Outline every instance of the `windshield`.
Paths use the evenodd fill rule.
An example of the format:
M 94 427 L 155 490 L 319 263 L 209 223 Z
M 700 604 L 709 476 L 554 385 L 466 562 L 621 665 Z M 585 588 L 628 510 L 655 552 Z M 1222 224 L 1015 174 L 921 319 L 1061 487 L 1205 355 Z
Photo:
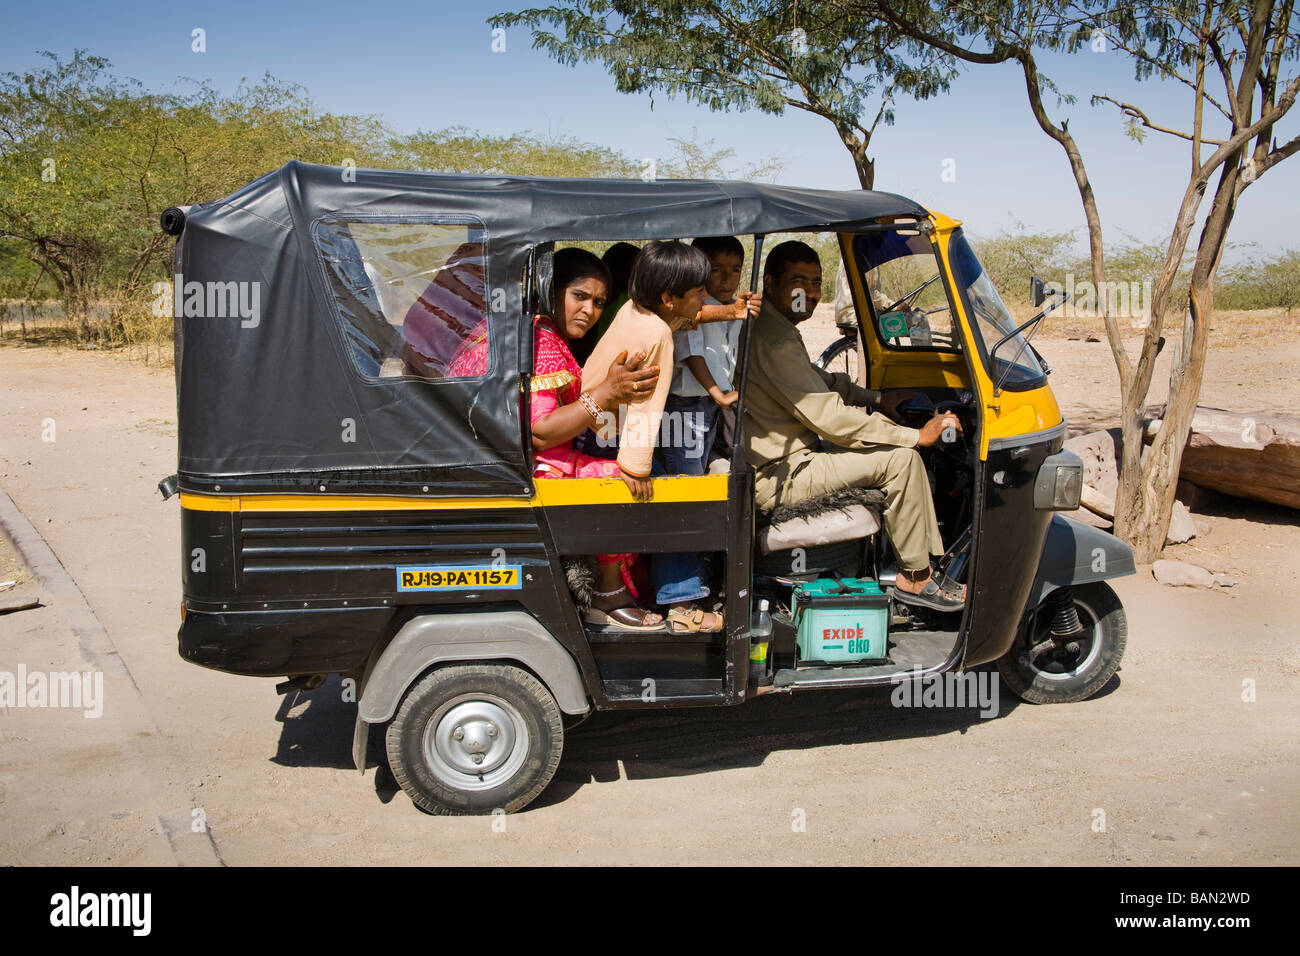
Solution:
M 958 349 L 960 343 L 946 289 L 941 280 L 940 265 L 930 238 L 916 229 L 867 233 L 854 238 L 854 247 L 875 314 L 876 333 L 887 347 L 893 349 Z
M 981 355 L 993 381 L 1010 390 L 1023 390 L 1040 386 L 1045 380 L 1045 374 L 1022 334 L 1015 333 L 999 347 L 991 362 L 989 353 L 1003 337 L 1011 333 L 1020 323 L 1014 320 L 962 232 L 958 229 L 949 243 L 949 259 L 958 290 L 970 318 Z

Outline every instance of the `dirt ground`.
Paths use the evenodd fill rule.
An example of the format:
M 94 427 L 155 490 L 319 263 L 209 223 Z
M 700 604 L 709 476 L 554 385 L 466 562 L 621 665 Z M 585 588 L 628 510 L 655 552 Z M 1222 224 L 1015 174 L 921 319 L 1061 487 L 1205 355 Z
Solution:
M 36 609 L 0 615 L 0 671 L 104 671 L 103 717 L 87 719 L 80 710 L 11 708 L 0 714 L 0 864 L 223 862 L 227 864 L 635 863 L 1011 864 L 1300 864 L 1300 657 L 1290 599 L 1297 591 L 1300 515 L 1224 498 L 1199 518 L 1209 532 L 1170 553 L 1240 579 L 1236 588 L 1210 591 L 1164 588 L 1145 569 L 1114 584 L 1128 611 L 1129 645 L 1119 678 L 1090 702 L 1061 706 L 1018 705 L 1004 689 L 998 718 L 982 721 L 973 710 L 900 710 L 884 691 L 770 695 L 736 709 L 597 716 L 569 735 L 557 778 L 534 805 L 510 818 L 439 818 L 423 815 L 372 765 L 363 778 L 350 764 L 352 705 L 342 703 L 336 678 L 314 692 L 277 697 L 272 681 L 230 676 L 185 664 L 176 655 L 181 558 L 177 501 L 162 501 L 154 483 L 176 469 L 175 390 L 170 370 L 148 369 L 111 354 L 0 346 L 0 484 L 72 579 Z M 1300 344 L 1257 342 L 1212 353 L 1202 403 L 1249 412 L 1300 408 Z M 1114 369 L 1106 343 L 1044 339 L 1036 343 L 1055 370 L 1051 381 L 1072 424 L 1108 425 L 1117 402 Z M 834 331 L 809 329 L 814 352 Z M 0 581 L 14 577 L 13 562 L 0 556 Z

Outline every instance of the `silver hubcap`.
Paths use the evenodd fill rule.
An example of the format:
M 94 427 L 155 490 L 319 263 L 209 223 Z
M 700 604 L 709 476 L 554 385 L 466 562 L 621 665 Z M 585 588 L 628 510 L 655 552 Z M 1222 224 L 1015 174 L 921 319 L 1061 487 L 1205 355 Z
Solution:
M 423 739 L 424 757 L 432 773 L 445 785 L 462 790 L 481 790 L 500 785 L 514 775 L 523 764 L 529 749 L 529 736 L 521 715 L 511 703 L 495 696 L 485 695 L 462 695 L 440 706 L 427 723 Z
M 1075 605 L 1084 630 L 1060 650 L 1054 650 L 1054 644 L 1050 640 L 1050 631 L 1044 626 L 1039 628 L 1041 642 L 1026 655 L 1025 661 L 1029 669 L 1035 676 L 1050 681 L 1064 681 L 1072 679 L 1091 668 L 1100 653 L 1102 644 L 1101 623 L 1093 610 L 1076 598 Z M 1065 666 L 1064 661 L 1069 661 L 1071 666 Z M 1070 652 L 1074 657 L 1070 662 Z

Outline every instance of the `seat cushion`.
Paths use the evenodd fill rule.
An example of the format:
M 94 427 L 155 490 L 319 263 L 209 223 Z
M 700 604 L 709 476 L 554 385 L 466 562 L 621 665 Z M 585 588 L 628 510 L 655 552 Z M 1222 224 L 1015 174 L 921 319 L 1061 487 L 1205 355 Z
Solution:
M 844 488 L 828 494 L 779 507 L 767 516 L 768 524 L 757 531 L 759 553 L 764 554 L 800 547 L 804 548 L 836 542 L 861 539 L 877 533 L 881 527 L 880 510 L 884 502 L 884 494 L 877 488 Z

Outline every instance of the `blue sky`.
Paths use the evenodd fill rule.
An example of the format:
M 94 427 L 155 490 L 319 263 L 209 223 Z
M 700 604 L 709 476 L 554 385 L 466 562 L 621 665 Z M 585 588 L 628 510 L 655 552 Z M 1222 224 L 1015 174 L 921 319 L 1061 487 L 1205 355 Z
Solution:
M 525 30 L 508 31 L 505 52 L 495 54 L 485 17 L 500 10 L 545 5 L 539 0 L 518 3 L 370 2 L 79 3 L 9 4 L 0 50 L 3 71 L 36 67 L 41 49 L 67 56 L 78 47 L 108 58 L 118 74 L 134 77 L 153 90 L 185 88 L 184 78 L 207 79 L 224 92 L 266 73 L 304 85 L 323 110 L 377 114 L 401 132 L 461 125 L 489 133 L 566 134 L 613 148 L 636 158 L 672 156 L 670 137 L 698 136 L 735 148 L 740 163 L 777 155 L 787 164 L 778 181 L 792 185 L 852 189 L 858 185 L 847 153 L 826 121 L 792 109 L 780 117 L 759 113 L 714 113 L 683 101 L 618 94 L 600 66 L 564 67 L 532 48 Z M 993 234 L 1022 222 L 1030 229 L 1083 233 L 1081 204 L 1063 151 L 1033 123 L 1017 68 L 971 67 L 948 94 L 927 102 L 899 101 L 895 126 L 881 128 L 873 142 L 878 188 L 907 195 L 960 219 L 976 234 Z M 1047 101 L 1054 115 L 1068 115 L 1098 196 L 1107 240 L 1167 238 L 1190 169 L 1190 144 L 1152 132 L 1140 145 L 1124 135 L 1117 109 L 1087 105 L 1095 92 L 1141 104 L 1159 122 L 1184 129 L 1189 123 L 1191 92 L 1179 84 L 1133 81 L 1131 63 L 1117 52 L 1044 59 L 1042 68 L 1080 103 L 1060 108 Z M 1233 242 L 1268 256 L 1300 245 L 1295 224 L 1300 210 L 1300 158 L 1273 169 L 1245 193 L 1230 235 Z M 1300 107 L 1278 132 L 1282 140 L 1300 131 Z M 206 53 L 191 51 L 191 30 L 206 30 Z M 944 181 L 944 168 L 956 170 L 954 181 Z

